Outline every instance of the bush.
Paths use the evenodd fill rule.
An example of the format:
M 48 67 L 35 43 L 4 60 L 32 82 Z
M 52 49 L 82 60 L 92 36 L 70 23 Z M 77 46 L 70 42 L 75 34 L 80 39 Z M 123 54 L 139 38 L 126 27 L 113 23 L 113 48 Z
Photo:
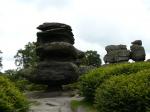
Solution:
M 81 76 L 79 80 L 80 84 L 80 90 L 81 94 L 85 97 L 86 100 L 93 102 L 94 100 L 95 92 L 96 88 L 100 85 L 107 79 L 108 79 L 113 76 L 118 75 L 125 74 L 123 75 L 128 75 L 132 73 L 136 73 L 141 70 L 150 68 L 150 63 L 146 62 L 137 62 L 135 63 L 128 63 L 118 64 L 114 64 L 106 66 L 101 67 L 93 70 L 88 73 Z
M 26 112 L 26 109 L 27 111 L 29 104 L 28 106 L 28 102 L 21 92 L 18 90 L 12 82 L 10 82 L 10 80 L 3 76 L 0 76 L 0 111 L 3 112 Z
M 95 99 L 96 107 L 98 108 L 99 112 L 150 112 L 150 70 L 143 70 L 145 71 L 141 71 L 135 74 L 129 75 L 128 76 L 126 75 L 115 76 L 104 82 L 96 91 L 96 95 Z

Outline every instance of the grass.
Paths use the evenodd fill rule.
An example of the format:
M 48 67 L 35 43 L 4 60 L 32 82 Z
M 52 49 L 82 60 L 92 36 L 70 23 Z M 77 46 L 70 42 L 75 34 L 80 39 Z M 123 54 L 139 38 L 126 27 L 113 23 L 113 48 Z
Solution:
M 81 107 L 86 111 L 84 112 L 98 112 L 92 104 L 87 102 L 84 100 L 80 101 L 76 100 L 72 100 L 71 103 L 71 108 L 73 112 L 77 112 L 77 110 L 80 106 Z

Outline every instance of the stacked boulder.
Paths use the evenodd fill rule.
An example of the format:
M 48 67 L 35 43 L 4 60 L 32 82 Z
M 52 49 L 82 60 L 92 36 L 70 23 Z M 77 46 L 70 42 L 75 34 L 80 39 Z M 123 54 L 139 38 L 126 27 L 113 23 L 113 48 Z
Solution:
M 133 41 L 131 44 L 133 45 L 130 46 L 131 54 L 130 58 L 134 61 L 144 61 L 145 60 L 145 56 L 146 56 L 144 47 L 142 45 L 142 41 L 140 40 L 135 40 L 137 41 Z
M 107 53 L 104 57 L 104 62 L 107 63 L 115 63 L 129 61 L 127 60 L 131 59 L 136 62 L 137 61 L 144 61 L 145 59 L 146 54 L 145 53 L 144 47 L 142 45 L 142 41 L 140 40 L 136 40 L 131 43 L 132 45 L 130 46 L 130 50 L 127 50 L 126 45 L 109 45 L 105 47 L 105 49 L 107 52 Z
M 104 62 L 107 63 L 115 63 L 128 61 L 130 58 L 130 52 L 131 51 L 127 50 L 126 45 L 108 45 L 110 46 L 106 46 L 105 49 L 107 52 L 107 53 L 104 57 Z
M 84 55 L 83 54 L 83 53 L 75 48 L 73 45 L 74 43 L 74 39 L 71 27 L 68 25 L 60 23 L 45 23 L 36 28 L 42 31 L 38 32 L 37 33 L 37 45 L 36 52 L 39 57 L 39 62 L 32 76 L 31 78 L 30 76 L 30 80 L 35 83 L 44 84 L 48 85 L 51 88 L 61 88 L 61 86 L 66 84 L 71 83 L 77 80 L 78 78 L 78 68 L 76 64 L 77 60 Z

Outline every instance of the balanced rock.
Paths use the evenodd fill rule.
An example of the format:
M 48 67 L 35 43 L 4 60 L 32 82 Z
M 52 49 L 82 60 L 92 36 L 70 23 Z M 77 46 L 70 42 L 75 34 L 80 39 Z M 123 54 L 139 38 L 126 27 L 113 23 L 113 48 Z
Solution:
M 112 51 L 119 50 L 127 50 L 126 45 L 109 45 L 105 47 L 105 49 L 107 52 L 108 53 Z
M 142 41 L 140 40 L 136 40 L 132 42 L 131 43 L 131 44 L 136 45 L 140 45 L 141 46 L 142 45 Z
M 104 62 L 107 63 L 114 63 L 128 61 L 130 58 L 130 52 L 131 51 L 127 50 L 126 45 L 108 45 L 110 46 L 106 46 L 105 49 L 107 52 L 107 53 L 104 57 Z
M 38 26 L 37 29 L 41 30 L 42 31 L 46 31 L 51 29 L 64 28 L 67 30 L 68 30 L 72 31 L 71 27 L 68 25 L 62 23 L 58 23 L 52 22 L 53 23 L 45 22 L 47 23 L 43 23 L 43 24 Z
M 144 47 L 142 45 L 142 41 L 141 40 L 137 40 L 131 43 L 132 45 L 130 47 L 131 53 L 130 58 L 134 61 L 144 61 L 145 60 L 145 56 L 146 56 Z
M 61 88 L 62 85 L 71 83 L 77 80 L 79 75 L 78 69 L 77 62 L 79 59 L 80 58 L 82 58 L 84 53 L 73 46 L 74 42 L 74 39 L 71 27 L 68 25 L 60 23 L 45 23 L 41 25 L 37 27 L 37 28 L 42 31 L 38 32 L 37 33 L 37 45 L 36 52 L 39 57 L 39 62 L 37 66 L 30 77 L 29 76 L 29 80 L 35 83 L 41 84 L 45 84 L 49 86 L 50 88 L 59 87 Z
M 61 41 L 69 43 L 74 44 L 74 42 L 73 33 L 69 30 L 67 30 L 63 28 L 57 28 L 55 29 L 50 29 L 46 31 L 38 32 L 37 35 L 38 39 L 37 37 L 37 43 L 39 44 L 43 43 L 58 42 L 63 42 Z

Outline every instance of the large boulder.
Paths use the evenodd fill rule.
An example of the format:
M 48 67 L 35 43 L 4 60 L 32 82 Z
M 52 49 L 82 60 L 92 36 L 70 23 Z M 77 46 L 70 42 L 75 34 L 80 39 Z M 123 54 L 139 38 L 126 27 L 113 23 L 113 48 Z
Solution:
M 57 42 L 66 42 L 72 44 L 74 44 L 74 40 L 73 33 L 72 32 L 67 30 L 63 28 L 58 28 L 54 29 L 51 29 L 46 31 L 38 32 L 37 31 L 37 35 L 38 39 L 37 37 L 37 43 L 40 44 L 44 43 Z
M 136 44 L 132 45 L 130 48 L 131 52 L 130 58 L 134 61 L 144 61 L 145 59 L 146 54 L 145 51 L 144 47 L 143 47 L 140 45 L 134 45 Z
M 37 29 L 41 30 L 42 31 L 46 31 L 50 29 L 61 28 L 66 28 L 64 29 L 68 30 L 72 31 L 71 27 L 68 25 L 62 23 L 58 23 L 52 22 L 51 23 L 47 22 L 45 23 L 44 23 L 38 26 Z
M 142 45 L 142 41 L 140 40 L 136 40 L 132 42 L 131 43 L 131 44 L 136 45 L 142 46 L 140 45 Z
M 105 49 L 107 52 L 108 53 L 112 51 L 119 50 L 127 50 L 126 45 L 109 45 L 105 47 Z
M 77 59 L 78 53 L 77 55 L 76 49 L 75 47 L 68 43 L 64 42 L 52 42 L 54 43 L 46 44 L 42 45 L 37 47 L 36 51 L 38 56 L 42 59 L 46 59 L 47 61 L 47 59 L 52 60 L 58 59 L 58 60 L 62 59 L 60 60 L 65 59 L 65 60 L 68 59 Z
M 112 51 L 105 55 L 104 58 L 104 62 L 107 63 L 115 63 L 128 61 L 130 58 L 130 51 L 128 50 L 114 50 L 116 51 Z
M 127 50 L 126 45 L 108 45 L 110 46 L 106 46 L 105 48 L 107 52 L 107 53 L 104 57 L 104 62 L 107 63 L 115 63 L 127 61 L 130 59 L 130 52 L 131 51 Z
M 35 71 L 32 74 L 34 75 L 30 76 L 29 80 L 35 83 L 41 84 L 45 84 L 50 86 L 49 87 L 55 86 L 53 87 L 58 86 L 68 84 L 73 82 L 77 80 L 78 78 L 78 67 L 73 63 L 69 62 L 65 62 L 51 61 L 46 61 L 44 62 L 40 62 L 37 67 Z

